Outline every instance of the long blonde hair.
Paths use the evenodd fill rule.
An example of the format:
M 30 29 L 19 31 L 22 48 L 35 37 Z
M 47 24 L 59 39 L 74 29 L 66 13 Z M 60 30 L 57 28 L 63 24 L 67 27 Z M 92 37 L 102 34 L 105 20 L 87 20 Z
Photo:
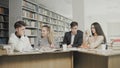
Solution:
M 47 37 L 48 39 L 49 44 L 53 44 L 54 40 L 53 35 L 53 31 L 50 26 L 46 25 L 43 25 L 42 28 L 44 27 L 47 28 L 48 33 L 49 32 Z M 43 38 L 42 35 L 41 37 Z

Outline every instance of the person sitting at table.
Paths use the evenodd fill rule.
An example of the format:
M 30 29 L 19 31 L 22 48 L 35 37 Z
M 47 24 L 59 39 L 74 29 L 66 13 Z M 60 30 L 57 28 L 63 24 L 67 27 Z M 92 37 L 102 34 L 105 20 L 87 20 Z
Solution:
M 88 41 L 85 41 L 85 39 L 81 47 L 84 48 L 90 48 L 94 49 L 97 48 L 101 48 L 101 46 L 99 45 L 104 44 L 106 43 L 106 39 L 103 31 L 99 23 L 95 22 L 92 24 L 91 25 L 91 30 L 92 36 L 89 35 L 89 37 Z
M 70 24 L 71 28 L 71 31 L 65 33 L 63 41 L 63 44 L 67 44 L 68 48 L 75 47 L 77 47 L 81 46 L 81 45 L 83 41 L 83 32 L 79 30 L 78 29 L 78 23 L 74 21 Z
M 24 21 L 18 21 L 14 24 L 15 32 L 16 33 L 12 33 L 10 36 L 8 44 L 9 43 L 12 47 L 13 49 L 20 52 L 32 50 L 33 49 L 27 36 L 25 36 L 25 29 L 26 23 L 25 25 Z
M 41 35 L 40 44 L 40 48 L 44 47 L 48 48 L 46 47 L 50 48 L 54 48 L 55 47 L 54 44 L 53 33 L 51 29 L 48 25 L 43 25 L 41 31 Z
M 85 46 L 88 41 L 90 36 L 90 31 L 88 30 L 86 30 L 83 35 L 83 42 L 81 46 L 80 46 L 81 48 L 84 44 Z

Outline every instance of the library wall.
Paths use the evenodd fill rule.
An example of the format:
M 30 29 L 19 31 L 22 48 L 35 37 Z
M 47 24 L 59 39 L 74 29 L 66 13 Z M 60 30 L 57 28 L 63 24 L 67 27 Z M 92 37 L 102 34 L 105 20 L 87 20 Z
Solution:
M 72 0 L 72 8 L 73 20 L 78 22 L 79 24 L 78 29 L 82 30 L 83 32 L 84 30 L 84 0 Z
M 9 32 L 10 30 L 9 35 L 11 35 L 11 33 L 15 32 L 15 30 L 13 26 L 16 21 L 21 20 L 22 20 L 22 16 L 21 18 L 22 14 L 21 12 L 22 12 L 21 8 L 22 10 L 22 0 L 16 0 L 18 1 L 14 0 L 10 0 L 9 3 L 9 9 L 10 7 L 9 12 L 9 17 L 10 15 L 9 20 L 9 24 L 10 22 L 9 27 L 10 27 L 9 30 Z
M 96 0 L 92 0 L 88 1 L 89 0 L 84 0 L 85 14 L 84 12 L 85 16 L 85 29 L 91 28 L 90 27 L 91 23 L 95 22 L 99 22 L 100 23 L 107 38 L 109 41 L 109 38 L 110 36 L 114 36 L 118 35 L 119 31 L 118 32 L 115 28 L 114 32 L 115 31 L 117 32 L 113 33 L 112 32 L 115 27 L 115 25 L 109 27 L 108 28 L 109 24 L 113 23 L 112 24 L 120 23 L 120 18 L 119 20 L 120 16 L 119 13 L 120 15 L 120 5 L 119 7 L 120 1 L 118 0 L 109 0 L 111 1 L 107 0 L 98 0 L 100 1 Z M 112 30 L 112 31 L 109 30 L 113 29 Z M 119 25 L 120 27 L 120 24 L 118 24 Z

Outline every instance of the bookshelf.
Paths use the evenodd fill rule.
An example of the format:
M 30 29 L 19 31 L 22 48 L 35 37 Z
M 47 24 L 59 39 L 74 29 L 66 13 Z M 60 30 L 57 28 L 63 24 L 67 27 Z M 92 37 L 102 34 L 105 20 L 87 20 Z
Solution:
M 22 15 L 23 21 L 27 24 L 25 34 L 26 35 L 28 36 L 32 45 L 38 45 L 36 44 L 35 44 L 38 38 L 37 36 L 39 35 L 37 35 L 38 29 L 37 24 L 38 26 L 38 20 L 37 22 L 38 18 L 37 7 L 37 5 L 31 2 L 24 0 L 22 2 Z
M 17 21 L 18 20 L 24 20 L 26 23 L 27 24 L 25 34 L 29 37 L 32 44 L 37 45 L 38 45 L 39 39 L 40 37 L 41 27 L 46 24 L 50 26 L 53 30 L 54 31 L 55 41 L 59 43 L 60 42 L 62 41 L 64 34 L 66 31 L 70 30 L 69 23 L 70 25 L 71 20 L 57 13 L 47 9 L 44 7 L 43 7 L 37 3 L 36 3 L 31 0 L 11 0 L 9 4 L 10 4 L 10 9 L 11 15 L 9 16 L 13 16 L 14 15 L 15 17 L 10 18 L 10 23 L 14 24 L 13 22 Z M 10 28 L 11 32 L 13 29 L 14 28 Z M 12 10 L 16 8 L 16 9 L 18 11 Z M 15 6 L 16 4 L 17 6 L 17 7 Z M 11 27 L 13 26 L 11 25 L 10 25 Z M 13 4 L 14 2 L 14 6 Z
M 9 18 L 8 20 L 9 16 L 9 12 L 8 5 L 5 5 L 9 3 L 8 2 L 4 2 L 7 0 L 3 1 L 0 1 L 0 44 L 7 44 L 8 42 L 8 38 L 9 32 L 8 27 L 9 29 Z

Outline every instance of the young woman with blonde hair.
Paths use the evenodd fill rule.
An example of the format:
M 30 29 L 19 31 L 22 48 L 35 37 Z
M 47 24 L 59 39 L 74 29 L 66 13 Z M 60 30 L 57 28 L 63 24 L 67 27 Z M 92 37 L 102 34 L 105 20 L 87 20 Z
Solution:
M 45 25 L 43 25 L 42 28 L 41 32 L 41 36 L 40 47 L 49 47 L 53 48 L 54 46 L 54 42 L 53 39 L 54 41 L 53 36 L 53 32 L 50 27 L 51 26 Z

